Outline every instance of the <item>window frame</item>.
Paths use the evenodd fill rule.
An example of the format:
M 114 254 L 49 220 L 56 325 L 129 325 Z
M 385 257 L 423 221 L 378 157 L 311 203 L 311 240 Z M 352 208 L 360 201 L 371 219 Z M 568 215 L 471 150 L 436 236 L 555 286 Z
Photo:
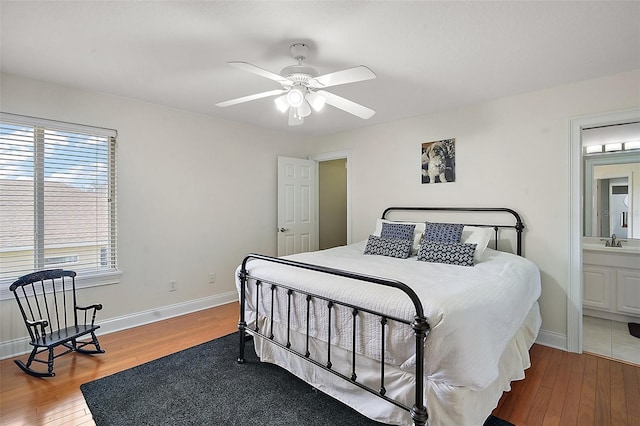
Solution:
M 108 154 L 108 223 L 109 229 L 108 248 L 111 258 L 106 261 L 114 266 L 102 271 L 98 269 L 78 271 L 78 275 L 76 279 L 76 288 L 83 288 L 119 283 L 122 272 L 118 268 L 117 239 L 117 145 L 116 141 L 117 131 L 112 129 L 44 119 L 8 113 L 0 112 L 0 123 L 34 128 L 33 154 L 34 158 L 34 189 L 33 193 L 34 201 L 34 244 L 33 249 L 34 263 L 36 269 L 53 269 L 54 265 L 46 265 L 44 253 L 44 235 L 36 240 L 38 223 L 43 223 L 42 217 L 46 208 L 39 208 L 38 197 L 42 197 L 44 193 L 43 185 L 36 184 L 40 179 L 44 184 L 44 176 L 38 176 L 44 173 L 45 166 L 44 159 L 37 158 L 43 155 L 45 140 L 36 135 L 47 131 L 75 133 L 80 135 L 106 137 L 109 144 L 107 148 Z M 7 277 L 0 279 L 0 301 L 13 298 L 8 286 L 19 277 Z M 98 259 L 98 265 L 103 265 L 102 250 Z M 57 268 L 65 266 L 58 264 Z M 37 216 L 41 216 L 40 221 Z M 37 266 L 39 261 L 41 265 Z

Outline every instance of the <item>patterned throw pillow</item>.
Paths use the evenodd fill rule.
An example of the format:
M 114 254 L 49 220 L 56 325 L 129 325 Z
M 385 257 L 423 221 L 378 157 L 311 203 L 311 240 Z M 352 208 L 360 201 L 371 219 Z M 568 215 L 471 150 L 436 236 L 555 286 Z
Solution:
M 415 224 L 411 224 L 391 223 L 383 222 L 382 224 L 381 237 L 390 239 L 413 240 L 414 236 Z
M 417 259 L 421 261 L 449 264 L 464 266 L 474 266 L 474 255 L 477 244 L 453 243 L 444 243 L 429 241 L 423 241 L 419 249 Z
M 450 243 L 460 243 L 461 237 L 464 227 L 462 224 L 440 223 L 435 223 L 427 222 L 426 225 L 423 241 L 430 241 Z
M 392 238 L 386 238 L 370 235 L 365 248 L 364 254 L 387 256 L 392 257 L 401 258 L 405 259 L 409 257 L 412 247 L 413 239 L 404 240 Z

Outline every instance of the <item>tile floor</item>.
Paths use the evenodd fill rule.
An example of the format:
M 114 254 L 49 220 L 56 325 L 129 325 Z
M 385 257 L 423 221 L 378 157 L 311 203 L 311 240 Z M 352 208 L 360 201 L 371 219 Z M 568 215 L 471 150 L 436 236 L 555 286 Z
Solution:
M 640 339 L 629 334 L 627 323 L 608 320 L 594 317 L 583 316 L 583 351 L 605 356 L 640 365 Z

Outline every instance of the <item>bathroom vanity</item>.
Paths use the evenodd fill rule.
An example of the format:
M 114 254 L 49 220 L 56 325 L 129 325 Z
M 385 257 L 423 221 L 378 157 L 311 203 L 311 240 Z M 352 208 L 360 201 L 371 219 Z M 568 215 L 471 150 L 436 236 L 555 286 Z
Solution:
M 640 322 L 640 241 L 634 240 L 622 243 L 622 247 L 605 247 L 604 243 L 599 238 L 585 237 L 583 241 L 583 311 L 585 315 L 625 322 Z

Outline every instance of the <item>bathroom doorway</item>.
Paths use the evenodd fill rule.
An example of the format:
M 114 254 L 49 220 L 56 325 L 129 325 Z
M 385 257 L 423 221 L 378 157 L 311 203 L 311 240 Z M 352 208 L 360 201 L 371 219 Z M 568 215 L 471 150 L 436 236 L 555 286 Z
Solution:
M 607 122 L 608 115 L 600 123 L 596 117 L 593 122 L 580 128 L 580 142 L 581 186 L 584 203 L 581 207 L 583 225 L 580 230 L 580 258 L 581 292 L 582 350 L 622 361 L 640 364 L 640 339 L 631 335 L 628 324 L 640 323 L 640 268 L 636 267 L 640 258 L 640 238 L 640 113 L 637 118 L 623 119 L 616 123 Z M 568 346 L 572 335 L 568 332 Z

